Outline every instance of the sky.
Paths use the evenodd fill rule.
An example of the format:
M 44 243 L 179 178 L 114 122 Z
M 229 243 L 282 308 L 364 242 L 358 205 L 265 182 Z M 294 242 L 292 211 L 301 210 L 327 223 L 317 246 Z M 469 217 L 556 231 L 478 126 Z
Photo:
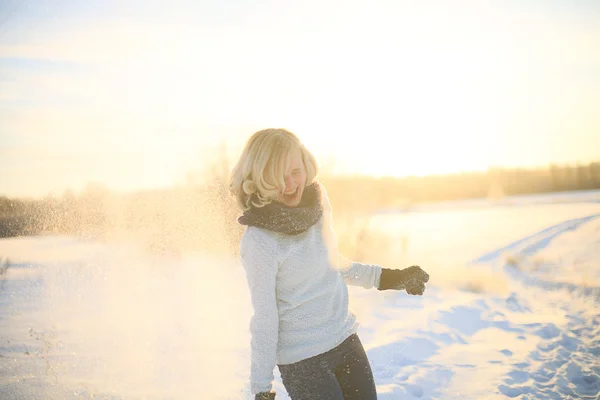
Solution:
M 267 1 L 110 1 L 6 0 L 0 6 L 0 196 L 43 196 L 68 190 L 79 192 L 92 183 L 123 191 L 166 186 L 184 182 L 190 171 L 198 171 L 215 162 L 224 149 L 233 163 L 245 141 L 254 131 L 269 127 L 284 127 L 296 133 L 318 158 L 325 172 L 396 176 L 482 171 L 490 167 L 586 163 L 600 158 L 600 2 L 592 0 L 419 1 L 377 0 L 366 2 L 349 0 Z

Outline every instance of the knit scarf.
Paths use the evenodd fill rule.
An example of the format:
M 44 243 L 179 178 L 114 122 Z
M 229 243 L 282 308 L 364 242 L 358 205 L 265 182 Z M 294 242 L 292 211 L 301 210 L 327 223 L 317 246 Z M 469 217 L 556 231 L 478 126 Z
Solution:
M 252 207 L 238 218 L 238 222 L 243 225 L 254 226 L 264 228 L 276 232 L 292 235 L 296 235 L 305 231 L 319 221 L 323 213 L 323 209 L 320 185 L 316 182 L 305 188 L 298 206 L 294 207 L 289 207 L 278 201 L 274 201 L 262 207 Z

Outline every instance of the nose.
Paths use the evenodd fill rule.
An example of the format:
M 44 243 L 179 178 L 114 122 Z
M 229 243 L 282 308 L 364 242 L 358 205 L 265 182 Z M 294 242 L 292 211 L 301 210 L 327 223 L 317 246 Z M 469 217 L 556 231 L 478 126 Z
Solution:
M 292 176 L 290 175 L 287 176 L 286 175 L 284 179 L 286 191 L 292 189 L 294 185 L 294 181 Z

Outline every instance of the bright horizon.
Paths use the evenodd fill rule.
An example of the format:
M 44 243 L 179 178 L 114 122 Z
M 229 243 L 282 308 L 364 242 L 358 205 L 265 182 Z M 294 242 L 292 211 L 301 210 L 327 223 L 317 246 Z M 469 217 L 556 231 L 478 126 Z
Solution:
M 40 196 L 72 190 L 77 192 L 93 181 L 115 190 L 161 187 L 184 182 L 187 172 L 200 170 L 215 159 L 220 145 L 225 142 L 233 158 L 251 133 L 267 127 L 284 127 L 298 134 L 325 167 L 339 173 L 383 176 L 425 175 L 485 170 L 490 167 L 527 167 L 591 162 L 600 159 L 600 3 L 589 1 L 459 1 L 450 5 L 439 0 L 425 3 L 376 1 L 364 4 L 337 1 L 284 3 L 176 2 L 168 7 L 143 3 L 91 2 L 9 1 L 0 8 L 0 196 Z

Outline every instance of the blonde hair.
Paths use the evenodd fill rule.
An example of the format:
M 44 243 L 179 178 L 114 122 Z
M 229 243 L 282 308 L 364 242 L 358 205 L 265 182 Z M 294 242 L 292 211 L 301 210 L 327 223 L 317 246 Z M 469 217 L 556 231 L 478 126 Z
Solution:
M 235 198 L 240 208 L 244 211 L 252 207 L 262 207 L 278 197 L 279 188 L 285 187 L 285 173 L 290 163 L 291 155 L 296 149 L 300 149 L 307 176 L 306 185 L 313 183 L 318 172 L 318 166 L 314 155 L 304 146 L 296 135 L 284 129 L 266 129 L 254 133 L 247 141 L 239 160 L 231 172 L 229 187 L 230 192 Z

